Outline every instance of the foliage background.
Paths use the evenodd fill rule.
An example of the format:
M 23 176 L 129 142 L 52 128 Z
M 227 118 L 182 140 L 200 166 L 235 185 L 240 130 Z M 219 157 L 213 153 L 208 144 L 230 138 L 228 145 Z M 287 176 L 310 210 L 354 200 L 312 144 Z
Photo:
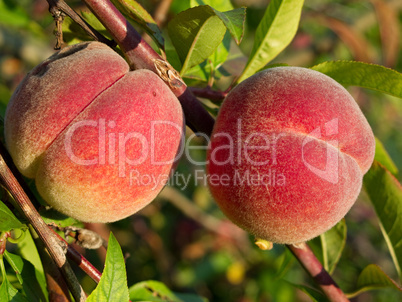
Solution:
M 310 301 L 308 296 L 290 284 L 310 284 L 310 279 L 283 246 L 276 246 L 270 251 L 260 251 L 254 246 L 252 238 L 226 221 L 210 196 L 206 186 L 193 183 L 185 189 L 179 184 L 174 185 L 186 198 L 176 198 L 177 191 L 165 189 L 154 202 L 135 215 L 122 221 L 108 225 L 90 225 L 107 239 L 109 230 L 113 231 L 126 257 L 128 284 L 150 279 L 159 280 L 177 292 L 196 293 L 213 301 Z M 272 62 L 307 67 L 329 60 L 357 60 L 384 65 L 402 72 L 401 40 L 402 2 L 397 0 L 383 1 L 331 1 L 306 0 L 304 6 L 299 30 L 291 45 Z M 47 2 L 43 0 L 0 0 L 0 113 L 3 117 L 9 98 L 19 82 L 29 70 L 51 54 L 55 43 L 53 19 L 48 12 Z M 344 292 L 352 292 L 356 287 L 356 281 L 361 271 L 370 263 L 378 264 L 393 280 L 398 277 L 379 227 L 376 215 L 366 195 L 363 191 L 358 200 L 346 218 L 348 230 L 347 244 L 333 276 Z M 359 88 L 353 87 L 349 89 L 367 118 L 376 136 L 381 140 L 400 171 L 402 170 L 402 102 L 395 97 Z M 235 7 L 247 5 L 246 31 L 244 40 L 238 48 L 233 42 L 230 46 L 230 61 L 223 66 L 221 78 L 215 82 L 216 88 L 225 89 L 233 78 L 225 77 L 225 70 L 232 73 L 242 69 L 253 44 L 254 33 L 269 1 L 257 0 L 238 0 L 232 2 Z M 384 289 L 361 294 L 354 301 L 399 301 L 402 296 L 397 291 Z M 101 271 L 106 251 L 81 251 Z M 168 20 L 180 11 L 189 7 L 188 1 L 174 0 L 167 15 Z M 183 157 L 177 170 L 184 175 L 194 174 L 199 167 L 194 166 Z M 81 283 L 89 293 L 95 286 L 94 282 L 77 270 Z M 152 14 L 160 1 L 139 1 Z M 200 150 L 190 153 L 193 158 L 202 159 L 206 155 Z M 67 1 L 73 8 L 87 10 L 77 1 Z M 188 79 L 189 84 L 206 85 L 198 80 Z M 191 142 L 197 146 L 205 143 L 201 138 Z M 34 263 L 39 261 L 32 255 L 30 261 Z M 163 30 L 166 37 L 167 30 L 165 21 Z

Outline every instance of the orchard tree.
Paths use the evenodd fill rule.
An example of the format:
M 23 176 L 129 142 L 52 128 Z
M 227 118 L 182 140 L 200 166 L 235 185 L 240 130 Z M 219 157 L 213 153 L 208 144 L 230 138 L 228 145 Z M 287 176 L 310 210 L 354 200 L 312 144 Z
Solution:
M 5 301 L 230 301 L 369 301 L 401 299 L 402 227 L 402 188 L 398 180 L 402 148 L 396 124 L 400 124 L 402 85 L 398 12 L 402 7 L 391 1 L 358 2 L 348 6 L 334 3 L 293 0 L 249 1 L 250 8 L 243 6 L 242 1 L 194 0 L 183 1 L 85 0 L 68 4 L 62 0 L 14 1 L 1 0 L 2 74 L 2 113 L 0 232 L 1 299 Z M 38 41 L 49 41 L 49 27 L 55 28 L 55 53 L 28 61 Z M 372 22 L 366 36 L 342 18 L 339 11 L 358 21 Z M 24 76 L 23 63 L 27 66 L 39 64 Z M 375 105 L 383 100 L 395 106 L 387 108 Z

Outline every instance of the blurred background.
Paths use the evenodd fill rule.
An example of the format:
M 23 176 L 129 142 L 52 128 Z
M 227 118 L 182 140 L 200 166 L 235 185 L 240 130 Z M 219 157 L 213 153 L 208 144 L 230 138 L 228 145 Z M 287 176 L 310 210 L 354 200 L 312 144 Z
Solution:
M 283 246 L 277 245 L 270 251 L 261 251 L 255 246 L 251 237 L 226 220 L 212 199 L 205 184 L 195 181 L 195 175 L 202 172 L 202 167 L 194 165 L 184 155 L 176 171 L 191 180 L 186 187 L 181 181 L 171 182 L 171 186 L 166 187 L 155 201 L 140 212 L 122 221 L 107 225 L 92 224 L 88 226 L 107 238 L 109 231 L 113 232 L 121 245 L 126 258 L 129 286 L 140 281 L 152 279 L 161 281 L 177 292 L 196 293 L 212 301 L 311 301 L 308 296 L 291 284 L 312 285 L 311 281 L 297 262 Z M 329 60 L 355 60 L 378 64 L 402 71 L 401 40 L 402 0 L 355 0 L 350 1 L 306 0 L 298 32 L 291 45 L 274 60 L 273 64 L 285 63 L 289 65 L 308 67 Z M 54 23 L 45 0 L 0 0 L 0 114 L 3 118 L 10 95 L 27 72 L 54 52 L 53 48 L 55 44 Z M 356 287 L 356 282 L 360 272 L 370 263 L 378 264 L 392 279 L 399 279 L 378 225 L 377 218 L 366 195 L 363 191 L 355 205 L 346 217 L 348 234 L 346 246 L 333 277 L 345 292 L 352 292 Z M 400 171 L 402 170 L 402 103 L 400 99 L 374 91 L 353 87 L 347 88 L 354 97 L 368 120 L 376 136 L 381 140 Z M 234 7 L 247 6 L 246 31 L 244 39 L 240 46 L 230 45 L 231 59 L 222 68 L 222 77 L 216 80 L 216 87 L 225 90 L 230 82 L 230 76 L 240 71 L 252 47 L 254 34 L 269 2 L 262 0 L 232 0 Z M 189 7 L 189 1 L 176 0 L 170 1 L 139 1 L 154 16 L 156 11 L 163 12 L 160 23 L 164 33 L 168 21 L 177 13 Z M 401 301 L 401 294 L 392 290 L 377 290 L 357 296 L 353 301 Z M 106 250 L 88 251 L 79 250 L 101 271 Z M 76 271 L 86 291 L 90 291 L 97 285 L 88 277 L 78 270 Z M 188 151 L 192 159 L 202 161 L 205 157 L 205 150 L 195 148 Z M 78 11 L 87 9 L 78 0 L 66 2 Z M 192 138 L 190 146 L 204 146 L 206 141 L 201 138 Z M 205 82 L 193 78 L 187 80 L 190 85 L 205 86 Z M 169 4 L 168 9 L 161 10 L 161 2 Z M 193 133 L 188 129 L 187 137 Z

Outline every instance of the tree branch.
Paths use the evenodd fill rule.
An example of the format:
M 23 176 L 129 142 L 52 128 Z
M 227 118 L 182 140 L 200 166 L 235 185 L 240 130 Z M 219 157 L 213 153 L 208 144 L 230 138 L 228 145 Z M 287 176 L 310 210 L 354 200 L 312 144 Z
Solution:
M 210 114 L 204 109 L 202 105 L 194 96 L 181 78 L 176 70 L 152 49 L 134 28 L 114 6 L 109 0 L 83 0 L 110 33 L 118 44 L 125 54 L 131 68 L 136 69 L 142 68 L 151 70 L 158 74 L 168 85 L 172 91 L 178 98 L 182 106 L 186 118 L 187 124 L 192 130 L 204 133 L 210 135 L 212 131 L 214 120 Z
M 65 0 L 47 0 L 49 6 L 49 10 L 54 17 L 57 11 L 61 11 L 71 18 L 73 20 L 91 36 L 95 40 L 106 44 L 112 47 L 116 46 L 115 42 L 108 39 L 101 34 L 97 31 L 90 25 L 78 14 L 63 1 Z
M 26 189 L 25 183 L 15 167 L 8 153 L 2 144 L 0 144 L 0 180 L 9 192 L 19 207 L 25 217 L 33 227 L 45 245 L 55 263 L 62 273 L 72 294 L 76 301 L 85 301 L 86 295 L 78 281 L 66 258 L 65 252 L 67 248 L 65 244 L 62 244 L 48 227 L 35 208 L 27 194 L 32 195 L 27 187 Z M 7 165 L 9 163 L 12 170 L 16 172 L 15 176 Z M 25 191 L 21 186 L 25 185 Z M 19 179 L 17 181 L 16 174 Z

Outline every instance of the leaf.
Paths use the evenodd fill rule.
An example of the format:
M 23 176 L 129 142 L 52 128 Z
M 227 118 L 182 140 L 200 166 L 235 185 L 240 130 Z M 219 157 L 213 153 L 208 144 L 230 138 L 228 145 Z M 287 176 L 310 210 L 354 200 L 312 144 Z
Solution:
M 330 62 L 325 62 L 312 67 L 310 68 L 320 72 L 321 72 L 329 76 L 341 84 L 346 86 L 351 85 L 358 86 L 378 91 L 398 97 L 402 99 L 402 74 L 394 70 L 378 65 L 352 61 L 328 61 Z
M 363 270 L 359 276 L 357 282 L 357 290 L 352 293 L 346 295 L 348 298 L 352 298 L 364 292 L 371 290 L 385 288 L 389 288 L 396 289 L 402 292 L 402 288 L 394 281 L 387 275 L 381 270 L 381 268 L 374 264 L 370 264 L 365 268 Z
M 134 285 L 129 289 L 130 295 L 130 300 L 133 302 L 138 301 L 161 302 L 167 302 L 165 301 L 174 302 L 202 302 L 206 300 L 196 295 L 190 294 L 179 294 L 172 292 L 164 283 L 157 281 L 149 280 L 147 281 L 140 282 Z
M 157 281 L 150 280 L 146 281 L 140 282 L 130 287 L 129 292 L 129 297 L 132 302 L 137 301 L 150 301 L 155 302 L 164 301 L 181 302 L 181 301 L 164 283 Z
M 332 228 L 320 236 L 323 256 L 323 264 L 325 269 L 331 274 L 334 270 L 341 256 L 346 243 L 347 229 L 345 219 L 343 219 Z
M 15 272 L 17 276 L 17 278 L 20 284 L 23 284 L 23 279 L 21 278 L 21 274 L 23 267 L 24 264 L 22 259 L 20 256 L 10 253 L 6 250 L 5 249 L 4 256 L 5 258 Z
M 398 169 L 392 160 L 382 143 L 378 138 L 375 138 L 376 142 L 375 155 L 375 160 L 382 164 L 385 168 L 387 168 L 396 178 L 398 175 Z
M 87 299 L 88 302 L 109 301 L 129 301 L 129 294 L 127 284 L 127 280 L 125 264 L 123 254 L 120 246 L 113 234 L 111 232 L 109 239 L 104 270 L 99 283 L 95 289 Z
M 164 39 L 161 31 L 155 21 L 152 17 L 137 1 L 133 0 L 110 0 L 124 15 L 137 24 L 152 37 L 152 38 L 160 48 L 164 49 Z
M 246 14 L 246 9 L 247 8 L 243 7 L 242 8 L 238 8 L 230 11 L 224 12 L 220 12 L 216 10 L 215 11 L 216 15 L 220 18 L 230 33 L 237 44 L 239 45 L 242 40 L 244 33 L 244 29 Z
M 34 266 L 28 261 L 22 258 L 21 256 L 10 253 L 6 250 L 4 254 L 5 258 L 15 272 L 19 281 L 23 288 L 25 295 L 29 297 L 31 301 L 46 301 L 45 294 L 44 294 L 36 276 Z
M 235 9 L 229 0 L 190 0 L 191 7 L 206 5 L 209 5 L 214 11 L 216 15 L 220 18 L 227 28 L 237 44 L 241 44 L 240 43 L 243 37 L 246 14 L 246 8 L 244 7 L 239 8 Z
M 222 12 L 225 11 L 233 10 L 234 8 L 230 0 L 190 0 L 190 6 L 193 7 L 201 5 L 208 5 L 217 10 Z
M 0 202 L 0 232 L 9 231 L 13 229 L 16 229 L 25 228 L 24 224 L 23 224 L 18 220 L 7 206 L 1 201 Z
M 54 208 L 48 209 L 45 208 L 39 211 L 39 212 L 46 224 L 54 224 L 60 227 L 62 227 L 73 226 L 71 225 L 82 227 L 83 223 L 80 222 L 55 210 Z
M 169 35 L 182 63 L 181 76 L 190 68 L 201 63 L 211 55 L 222 41 L 226 30 L 227 29 L 211 7 L 207 6 L 199 6 L 187 10 L 177 15 L 174 19 L 169 22 L 168 27 Z
M 395 177 L 378 162 L 376 160 L 364 177 L 363 183 L 378 216 L 381 229 L 397 271 L 401 280 L 402 280 L 401 272 L 402 254 L 402 187 Z
M 15 289 L 8 280 L 7 278 L 3 278 L 3 281 L 0 287 L 0 293 L 1 301 L 6 302 L 28 302 L 28 301 L 25 296 L 24 296 Z
M 303 0 L 272 0 L 268 6 L 262 20 L 257 28 L 253 48 L 246 67 L 243 72 L 238 81 L 239 83 L 255 73 L 262 68 L 278 55 L 293 39 L 297 31 L 303 4 Z

